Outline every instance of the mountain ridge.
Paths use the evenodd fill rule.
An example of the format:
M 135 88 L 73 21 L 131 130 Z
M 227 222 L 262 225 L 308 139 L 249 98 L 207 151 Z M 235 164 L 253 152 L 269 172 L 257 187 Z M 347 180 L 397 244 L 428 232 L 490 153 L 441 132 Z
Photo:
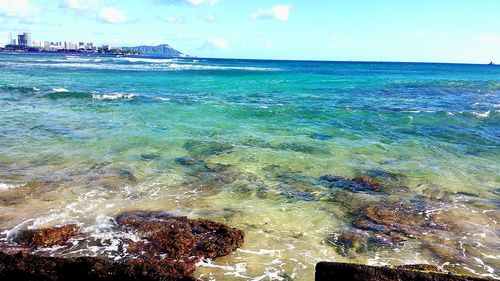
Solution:
M 161 45 L 151 46 L 145 45 L 130 47 L 123 47 L 121 48 L 122 50 L 133 51 L 141 53 L 143 55 L 149 56 L 170 57 L 181 57 L 186 55 L 183 53 L 173 48 L 167 44 L 159 44 Z

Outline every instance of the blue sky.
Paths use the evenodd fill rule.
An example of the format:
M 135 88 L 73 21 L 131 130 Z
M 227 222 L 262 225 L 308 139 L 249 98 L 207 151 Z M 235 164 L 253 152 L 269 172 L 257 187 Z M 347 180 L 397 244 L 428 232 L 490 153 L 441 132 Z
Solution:
M 136 0 L 132 1 L 104 0 L 0 0 L 0 32 L 31 32 L 34 40 L 65 41 L 93 41 L 100 44 L 108 43 L 114 46 L 167 43 L 182 52 L 205 57 L 342 60 L 462 62 L 486 63 L 492 60 L 500 63 L 500 0 L 282 0 Z

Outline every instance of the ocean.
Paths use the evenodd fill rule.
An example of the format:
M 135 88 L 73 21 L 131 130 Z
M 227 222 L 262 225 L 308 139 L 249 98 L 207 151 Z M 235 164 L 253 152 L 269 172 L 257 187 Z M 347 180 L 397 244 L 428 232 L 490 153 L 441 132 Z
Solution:
M 178 215 L 214 220 L 244 230 L 246 234 L 244 246 L 229 256 L 200 263 L 195 275 L 205 280 L 313 280 L 315 263 L 324 260 L 377 264 L 432 263 L 452 272 L 500 278 L 500 172 L 500 66 L 415 63 L 286 61 L 186 58 L 160 58 L 50 54 L 0 54 L 0 232 L 0 243 L 6 243 L 8 232 L 16 229 L 78 223 L 94 241 L 76 241 L 72 247 L 54 247 L 43 251 L 54 256 L 89 255 L 113 255 L 118 247 L 113 231 L 114 215 L 127 210 L 159 210 Z

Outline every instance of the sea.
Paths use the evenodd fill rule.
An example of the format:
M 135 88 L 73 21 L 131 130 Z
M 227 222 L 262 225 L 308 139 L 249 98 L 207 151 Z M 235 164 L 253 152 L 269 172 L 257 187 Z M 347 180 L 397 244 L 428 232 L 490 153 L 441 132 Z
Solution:
M 159 210 L 177 215 L 214 220 L 245 231 L 245 244 L 229 256 L 199 262 L 195 276 L 205 280 L 314 280 L 314 265 L 320 261 L 354 262 L 373 265 L 432 264 L 450 272 L 500 279 L 500 66 L 466 64 L 292 61 L 51 54 L 1 54 L 0 58 L 0 244 L 6 242 L 10 233 L 19 229 L 45 227 L 76 223 L 94 239 L 93 243 L 75 240 L 71 247 L 53 247 L 42 251 L 53 256 L 112 255 L 118 247 L 113 228 L 117 213 L 132 210 Z

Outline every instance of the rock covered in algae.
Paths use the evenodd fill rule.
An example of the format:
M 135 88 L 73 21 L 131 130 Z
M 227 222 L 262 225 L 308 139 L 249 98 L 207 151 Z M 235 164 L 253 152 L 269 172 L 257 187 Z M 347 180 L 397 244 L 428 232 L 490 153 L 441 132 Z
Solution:
M 242 245 L 244 239 L 244 235 L 243 231 L 229 227 L 223 224 L 207 220 L 195 220 L 184 217 L 173 216 L 162 212 L 133 211 L 119 215 L 116 220 L 119 225 L 134 230 L 141 238 L 146 240 L 147 244 L 141 241 L 129 245 L 128 247 L 144 256 L 155 257 L 161 255 L 168 258 L 174 258 L 185 257 L 188 259 L 195 257 L 196 263 L 201 257 L 211 258 L 226 255 Z
M 207 220 L 195 219 L 171 215 L 163 212 L 132 211 L 119 214 L 116 219 L 117 224 L 116 231 L 120 233 L 134 233 L 140 237 L 139 241 L 122 240 L 121 259 L 117 261 L 99 257 L 47 257 L 34 254 L 37 248 L 64 244 L 69 239 L 77 234 L 84 237 L 85 233 L 79 233 L 79 228 L 73 225 L 43 229 L 27 230 L 19 233 L 13 240 L 19 244 L 30 246 L 31 250 L 24 250 L 16 254 L 7 248 L 0 251 L 0 281 L 16 276 L 16 280 L 172 280 L 195 280 L 192 275 L 196 267 L 196 263 L 203 258 L 214 258 L 228 254 L 241 246 L 244 240 L 244 235 L 243 231 L 229 227 L 223 224 Z
M 411 265 L 391 267 L 387 266 L 380 267 L 357 264 L 330 262 L 321 262 L 316 265 L 315 281 L 364 281 L 368 280 L 373 281 L 397 281 L 401 280 L 408 281 L 479 281 L 494 280 L 459 275 L 455 275 L 439 272 L 437 268 L 431 265 Z
M 80 229 L 77 225 L 72 224 L 59 227 L 46 228 L 42 229 L 33 229 L 23 230 L 17 233 L 14 238 L 14 242 L 22 245 L 27 246 L 38 248 L 48 247 L 56 245 L 62 245 L 66 243 L 71 238 L 77 235 Z
M 0 251 L 0 280 L 33 281 L 63 281 L 67 280 L 78 281 L 127 281 L 131 280 L 160 281 L 193 281 L 197 279 L 190 276 L 182 276 L 164 275 L 163 272 L 157 272 L 158 268 L 147 263 L 135 262 L 115 262 L 97 257 L 83 257 L 69 258 L 41 256 L 27 253 L 7 254 Z
M 320 177 L 320 181 L 330 184 L 330 188 L 346 189 L 351 190 L 355 192 L 370 191 L 381 191 L 381 184 L 376 180 L 372 178 L 365 176 L 361 176 L 351 179 L 351 180 L 336 176 L 329 175 L 325 175 Z

